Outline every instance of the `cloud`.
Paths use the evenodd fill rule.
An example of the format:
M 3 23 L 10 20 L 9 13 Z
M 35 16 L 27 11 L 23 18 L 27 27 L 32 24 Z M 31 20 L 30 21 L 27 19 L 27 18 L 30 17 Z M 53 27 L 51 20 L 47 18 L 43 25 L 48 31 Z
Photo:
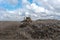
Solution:
M 13 20 L 18 20 L 22 17 L 20 16 L 21 14 L 21 12 L 17 10 L 9 11 L 11 10 L 0 9 L 0 20 L 8 20 L 12 21 Z M 23 19 L 21 19 L 21 20 L 22 20 Z
M 42 7 L 37 6 L 35 3 L 32 3 L 31 5 L 31 9 L 35 11 L 37 13 L 44 12 L 46 10 Z
M 34 20 L 39 19 L 59 19 L 60 13 L 60 1 L 58 0 L 33 0 L 33 2 L 31 3 L 27 0 L 20 0 L 22 1 L 21 4 L 23 5 L 22 8 L 18 8 L 14 10 L 9 10 L 2 8 L 0 8 L 0 14 L 1 18 L 0 16 L 1 19 L 0 20 L 19 20 L 19 21 L 24 19 L 25 16 L 29 16 L 30 17 Z M 5 0 L 0 0 L 0 3 L 4 2 L 8 2 L 6 3 L 13 5 L 17 5 L 18 4 L 18 0 L 9 0 L 3 1 Z

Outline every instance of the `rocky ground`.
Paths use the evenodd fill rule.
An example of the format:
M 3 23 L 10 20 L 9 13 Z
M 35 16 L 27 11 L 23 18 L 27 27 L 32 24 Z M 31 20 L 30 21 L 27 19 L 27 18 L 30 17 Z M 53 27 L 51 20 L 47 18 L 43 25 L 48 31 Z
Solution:
M 58 20 L 35 20 L 37 21 L 33 21 L 30 23 L 23 22 L 15 21 L 3 21 L 5 22 L 1 21 L 0 24 L 0 40 L 60 40 L 60 21 Z

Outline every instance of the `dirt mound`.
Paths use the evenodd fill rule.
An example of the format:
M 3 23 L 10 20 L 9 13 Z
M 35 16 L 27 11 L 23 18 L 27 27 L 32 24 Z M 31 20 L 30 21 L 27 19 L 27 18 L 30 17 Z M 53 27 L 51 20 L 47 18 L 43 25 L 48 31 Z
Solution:
M 17 22 L 15 23 L 15 22 L 13 23 L 14 25 L 10 25 L 8 27 L 4 28 L 5 29 L 0 31 L 0 38 L 2 40 L 8 39 L 9 40 L 11 39 L 11 40 L 60 40 L 60 21 L 52 21 L 52 20 L 51 21 L 49 20 L 49 21 L 46 21 L 46 20 L 45 21 L 42 21 L 42 20 L 41 21 L 32 21 L 33 22 L 27 23 L 27 22 L 21 22 L 19 23 L 19 22 Z M 7 24 L 5 24 L 6 26 Z M 17 26 L 18 24 L 19 26 Z M 9 21 L 8 24 L 9 24 Z M 6 22 L 5 22 L 6 23 Z

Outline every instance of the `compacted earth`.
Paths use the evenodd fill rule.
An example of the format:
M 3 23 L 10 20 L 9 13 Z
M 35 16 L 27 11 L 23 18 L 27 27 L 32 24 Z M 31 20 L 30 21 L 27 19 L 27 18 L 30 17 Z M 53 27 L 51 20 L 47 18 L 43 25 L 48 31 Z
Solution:
M 0 21 L 0 40 L 60 40 L 60 20 L 35 20 L 37 21 L 33 21 L 28 23 L 29 22 L 19 21 Z

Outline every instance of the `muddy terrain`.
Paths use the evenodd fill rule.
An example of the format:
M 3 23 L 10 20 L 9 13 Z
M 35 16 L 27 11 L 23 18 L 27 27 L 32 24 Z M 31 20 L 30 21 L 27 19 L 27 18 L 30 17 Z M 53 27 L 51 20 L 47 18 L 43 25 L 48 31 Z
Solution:
M 0 21 L 0 40 L 60 40 L 60 21 L 58 20 L 35 20 L 37 21 L 27 22 L 21 21 L 23 22 L 19 21 Z

